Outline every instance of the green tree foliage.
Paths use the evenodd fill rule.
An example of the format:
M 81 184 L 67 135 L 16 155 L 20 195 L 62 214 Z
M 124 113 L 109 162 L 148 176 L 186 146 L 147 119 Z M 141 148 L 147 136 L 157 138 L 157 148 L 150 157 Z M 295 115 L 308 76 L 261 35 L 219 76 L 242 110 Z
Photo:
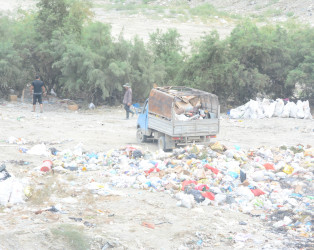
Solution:
M 31 69 L 23 57 L 24 53 L 26 53 L 24 48 L 20 46 L 23 41 L 28 39 L 26 34 L 32 33 L 30 28 L 29 32 L 25 32 L 27 26 L 29 26 L 29 22 L 17 22 L 13 19 L 4 16 L 0 18 L 0 92 L 7 94 L 10 88 L 20 92 L 26 84 L 29 79 Z
M 27 71 L 24 70 L 23 65 L 22 59 L 17 52 L 13 47 L 12 44 L 8 43 L 1 42 L 0 45 L 0 90 L 4 93 L 8 93 L 9 89 L 13 89 L 21 92 L 22 87 L 24 83 L 24 79 L 27 78 Z
M 314 50 L 313 52 L 314 44 L 314 28 L 306 26 L 301 28 L 294 25 L 287 27 L 290 28 L 289 47 L 291 48 L 291 52 L 293 60 L 293 70 L 289 71 L 285 85 L 285 87 L 290 89 L 294 89 L 297 97 L 301 97 L 306 99 L 310 99 L 312 104 L 314 103 L 314 90 L 313 92 L 314 84 Z
M 67 2 L 64 0 L 40 0 L 37 4 L 38 11 L 37 13 L 36 20 L 35 24 L 37 33 L 40 34 L 43 41 L 49 41 L 52 37 L 53 32 L 59 29 L 62 29 L 67 21 L 67 17 L 69 16 L 69 12 Z
M 184 57 L 182 51 L 182 46 L 180 40 L 180 34 L 174 29 L 170 29 L 164 33 L 161 30 L 157 29 L 158 30 L 150 35 L 149 47 L 151 51 L 152 55 L 154 59 L 154 64 L 156 64 L 161 70 L 165 72 L 165 74 L 160 76 L 160 82 L 157 84 L 164 85 L 169 85 L 173 84 L 178 71 L 179 71 L 183 64 Z
M 306 29 L 275 26 L 267 26 L 259 28 L 254 24 L 249 21 L 245 21 L 236 27 L 228 38 L 221 41 L 216 31 L 202 38 L 199 42 L 195 43 L 192 49 L 192 55 L 188 59 L 176 79 L 176 83 L 195 87 L 218 94 L 223 103 L 228 103 L 236 105 L 241 104 L 247 101 L 251 98 L 255 98 L 258 93 L 266 94 L 274 98 L 292 97 L 297 82 L 301 88 L 301 97 L 306 97 L 310 98 L 313 94 L 313 55 L 311 47 L 313 47 L 313 28 L 306 28 Z

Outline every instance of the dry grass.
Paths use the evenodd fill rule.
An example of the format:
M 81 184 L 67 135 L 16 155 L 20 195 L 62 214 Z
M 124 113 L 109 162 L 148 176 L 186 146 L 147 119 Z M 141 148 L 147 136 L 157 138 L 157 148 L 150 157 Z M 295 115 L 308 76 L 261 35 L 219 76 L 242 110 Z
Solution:
M 79 250 L 83 250 L 90 249 L 89 244 L 90 246 L 89 239 L 83 232 L 81 228 L 73 225 L 67 224 L 63 224 L 58 227 L 50 230 L 56 240 L 60 240 L 65 242 L 69 247 L 71 249 Z

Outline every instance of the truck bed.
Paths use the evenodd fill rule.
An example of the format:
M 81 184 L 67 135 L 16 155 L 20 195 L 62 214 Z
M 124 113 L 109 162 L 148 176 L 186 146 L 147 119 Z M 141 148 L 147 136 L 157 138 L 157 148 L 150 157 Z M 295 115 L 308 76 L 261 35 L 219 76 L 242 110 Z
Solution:
M 159 117 L 155 115 L 149 114 L 148 117 L 148 128 L 161 132 L 172 137 L 184 137 L 212 135 L 216 135 L 219 131 L 219 120 L 218 118 L 199 120 L 184 121 L 174 120 L 170 120 Z

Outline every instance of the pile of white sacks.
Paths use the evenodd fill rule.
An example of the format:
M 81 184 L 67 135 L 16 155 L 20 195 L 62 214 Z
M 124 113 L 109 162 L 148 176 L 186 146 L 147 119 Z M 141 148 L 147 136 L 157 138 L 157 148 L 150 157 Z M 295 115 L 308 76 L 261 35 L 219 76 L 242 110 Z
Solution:
M 263 100 L 258 99 L 255 101 L 251 100 L 245 104 L 234 109 L 230 109 L 230 118 L 235 119 L 243 118 L 244 119 L 258 119 L 276 117 L 288 118 L 309 119 L 313 119 L 310 110 L 309 101 L 305 101 L 303 102 L 299 100 L 296 103 L 288 101 L 286 105 L 282 99 L 278 99 L 275 101 L 263 98 Z

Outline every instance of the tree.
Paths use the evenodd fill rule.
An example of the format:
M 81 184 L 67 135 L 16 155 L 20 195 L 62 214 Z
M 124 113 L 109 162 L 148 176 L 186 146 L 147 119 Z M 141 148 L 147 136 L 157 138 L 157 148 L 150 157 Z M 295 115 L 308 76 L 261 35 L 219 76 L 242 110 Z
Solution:
M 148 45 L 154 59 L 154 64 L 161 70 L 165 72 L 164 74 L 161 74 L 160 82 L 157 84 L 166 85 L 170 85 L 174 83 L 174 80 L 183 63 L 184 56 L 182 50 L 182 46 L 180 42 L 180 34 L 174 29 L 170 29 L 163 34 L 161 30 L 157 29 L 158 30 L 150 35 L 150 40 Z

